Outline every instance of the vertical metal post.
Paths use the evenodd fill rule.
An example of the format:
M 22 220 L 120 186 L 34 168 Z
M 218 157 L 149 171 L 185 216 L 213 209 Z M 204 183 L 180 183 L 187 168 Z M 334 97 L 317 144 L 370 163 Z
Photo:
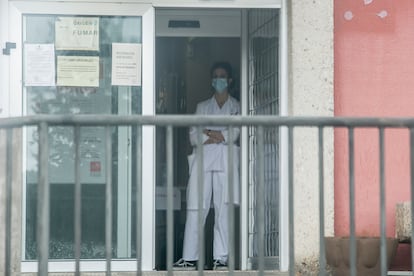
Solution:
M 380 221 L 381 243 L 380 249 L 381 257 L 381 276 L 387 276 L 387 254 L 386 231 L 386 212 L 385 207 L 386 199 L 385 176 L 385 156 L 384 133 L 384 128 L 380 127 L 379 130 L 379 161 L 380 163 L 379 167 L 380 181 Z
M 6 199 L 5 220 L 6 218 L 5 224 L 6 228 L 5 243 L 5 275 L 11 275 L 11 255 L 12 225 L 12 219 L 11 221 L 12 213 L 12 176 L 13 170 L 12 166 L 13 162 L 13 146 L 12 142 L 13 134 L 13 129 L 9 128 L 6 131 L 6 166 L 5 170 L 6 176 L 6 193 L 5 195 Z
M 49 241 L 50 221 L 49 217 L 50 205 L 48 174 L 48 168 L 49 164 L 48 159 L 49 155 L 48 144 L 48 124 L 44 122 L 40 122 L 39 128 L 39 173 L 37 197 L 37 233 L 38 255 L 38 275 L 43 276 L 48 275 Z
M 289 163 L 288 167 L 289 189 L 288 187 L 289 199 L 289 230 L 289 276 L 295 276 L 295 266 L 294 233 L 294 175 L 293 168 L 294 161 L 293 140 L 293 127 L 289 125 L 288 130 L 288 163 Z
M 80 276 L 80 268 L 81 246 L 81 212 L 82 208 L 81 203 L 82 203 L 81 196 L 80 170 L 80 128 L 77 124 L 74 129 L 74 134 L 75 156 L 75 191 L 74 208 L 75 212 L 74 217 L 75 248 L 75 275 Z
M 319 153 L 319 184 L 319 218 L 320 226 L 319 224 L 320 232 L 320 237 L 319 235 L 320 243 L 320 254 L 319 259 L 320 267 L 319 276 L 326 275 L 326 262 L 325 239 L 325 222 L 324 218 L 325 214 L 324 209 L 324 148 L 323 143 L 324 145 L 323 127 L 319 127 Z
M 174 233 L 173 220 L 173 207 L 174 209 L 173 202 L 173 129 L 171 125 L 167 126 L 166 139 L 166 147 L 167 169 L 167 261 L 166 259 L 167 265 L 168 275 L 171 276 L 173 275 L 172 269 L 173 259 L 173 237 Z
M 106 185 L 105 208 L 105 234 L 106 256 L 106 274 L 107 276 L 111 275 L 111 270 L 112 248 L 112 127 L 106 125 L 105 129 L 106 133 Z
M 136 249 L 137 267 L 136 276 L 141 276 L 142 274 L 142 214 L 142 126 L 137 124 L 136 129 L 136 188 Z
M 228 229 L 229 233 L 228 248 L 228 260 L 229 276 L 232 276 L 234 273 L 234 266 L 235 260 L 234 251 L 234 235 L 235 231 L 234 222 L 234 173 L 239 173 L 234 171 L 234 162 L 235 164 L 234 155 L 234 146 L 233 142 L 234 130 L 233 126 L 230 126 L 228 132 L 228 139 L 227 143 L 228 147 L 228 158 L 227 162 L 228 162 L 227 166 L 228 170 L 228 196 L 229 194 L 228 203 Z
M 410 128 L 410 165 L 411 185 L 411 214 L 413 214 L 414 214 L 414 128 Z M 414 243 L 411 243 L 411 255 L 412 267 L 412 271 L 414 271 Z M 414 241 L 414 231 L 411 231 L 411 241 Z M 414 223 L 414 216 L 412 215 L 411 216 L 411 224 L 413 227 Z
M 357 266 L 356 257 L 356 248 L 355 225 L 355 184 L 354 180 L 355 176 L 354 163 L 354 128 L 350 126 L 348 130 L 349 148 L 349 197 L 350 219 L 350 270 L 351 276 L 356 276 L 356 264 Z
M 198 168 L 197 166 L 198 190 L 198 246 L 199 250 L 198 271 L 198 275 L 202 276 L 203 274 L 204 265 L 205 261 L 204 244 L 204 194 L 204 148 L 202 138 L 203 128 L 199 126 L 197 129 L 198 140 L 196 149 L 197 155 L 196 154 Z
M 263 126 L 259 125 L 257 128 L 257 171 L 258 175 L 257 188 L 257 198 L 256 202 L 257 206 L 258 230 L 258 258 L 259 276 L 264 276 L 264 194 L 264 133 Z

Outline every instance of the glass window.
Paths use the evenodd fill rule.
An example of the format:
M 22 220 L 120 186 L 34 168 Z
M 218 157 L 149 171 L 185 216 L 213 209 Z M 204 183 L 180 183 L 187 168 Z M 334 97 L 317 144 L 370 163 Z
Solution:
M 25 115 L 44 114 L 141 114 L 142 105 L 141 68 L 142 17 L 94 16 L 24 15 L 24 53 L 23 70 L 24 74 L 23 107 Z M 50 193 L 50 234 L 49 259 L 74 259 L 74 152 L 73 127 L 49 126 L 49 171 Z M 101 127 L 81 127 L 81 174 L 82 196 L 82 226 L 81 259 L 105 259 L 105 189 L 106 177 L 105 129 Z M 112 127 L 112 177 L 113 195 L 112 200 L 113 212 L 112 241 L 114 258 L 135 258 L 135 230 L 134 215 L 135 174 L 135 144 L 133 127 Z M 38 161 L 38 133 L 35 127 L 26 129 L 25 164 L 25 250 L 24 259 L 33 260 L 37 258 L 36 247 L 36 225 L 37 187 L 39 166 Z

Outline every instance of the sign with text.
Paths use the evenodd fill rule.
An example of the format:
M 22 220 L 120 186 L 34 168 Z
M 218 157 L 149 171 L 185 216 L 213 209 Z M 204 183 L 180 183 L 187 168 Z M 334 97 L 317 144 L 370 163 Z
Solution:
M 24 44 L 24 82 L 25 86 L 55 86 L 55 59 L 54 44 Z
M 90 87 L 99 87 L 99 57 L 93 56 L 57 56 L 57 86 L 67 86 Z
M 127 86 L 141 86 L 141 44 L 133 43 L 112 43 L 112 85 Z
M 55 24 L 55 46 L 56 50 L 78 50 L 95 51 L 99 51 L 99 17 L 57 17 Z

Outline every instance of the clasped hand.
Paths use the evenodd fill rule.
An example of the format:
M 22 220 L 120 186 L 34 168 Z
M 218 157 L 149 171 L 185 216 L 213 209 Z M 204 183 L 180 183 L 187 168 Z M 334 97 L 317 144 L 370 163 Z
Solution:
M 204 143 L 205 144 L 214 144 L 221 143 L 225 141 L 224 137 L 221 132 L 221 131 L 212 130 L 208 129 L 204 129 L 203 132 L 203 133 L 209 137 Z

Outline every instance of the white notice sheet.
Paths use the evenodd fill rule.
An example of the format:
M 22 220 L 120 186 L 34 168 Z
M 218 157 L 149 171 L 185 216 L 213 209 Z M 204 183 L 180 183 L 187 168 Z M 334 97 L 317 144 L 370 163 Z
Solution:
M 133 43 L 112 43 L 112 85 L 127 86 L 141 86 L 141 44 Z
M 53 44 L 24 44 L 24 82 L 25 86 L 55 86 L 55 53 Z
M 57 56 L 57 86 L 66 86 L 89 87 L 99 87 L 99 57 L 95 56 Z
M 95 51 L 99 51 L 99 17 L 57 17 L 55 25 L 55 36 L 56 50 L 76 50 Z

